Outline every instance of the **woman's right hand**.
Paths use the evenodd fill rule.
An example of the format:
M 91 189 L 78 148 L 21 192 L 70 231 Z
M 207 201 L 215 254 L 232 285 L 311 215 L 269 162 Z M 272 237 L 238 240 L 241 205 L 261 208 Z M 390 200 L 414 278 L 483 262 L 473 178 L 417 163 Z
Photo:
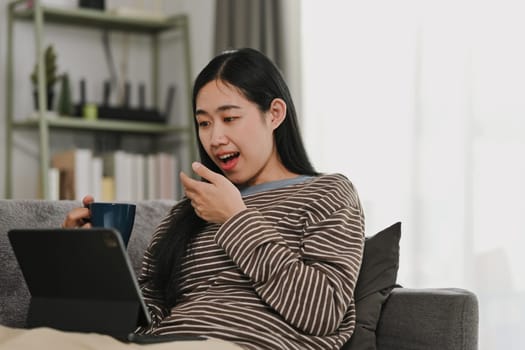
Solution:
M 90 216 L 90 211 L 88 207 L 91 202 L 95 202 L 93 196 L 88 195 L 83 198 L 82 202 L 84 207 L 75 208 L 70 211 L 67 215 L 62 225 L 63 228 L 90 228 L 91 224 L 89 220 Z

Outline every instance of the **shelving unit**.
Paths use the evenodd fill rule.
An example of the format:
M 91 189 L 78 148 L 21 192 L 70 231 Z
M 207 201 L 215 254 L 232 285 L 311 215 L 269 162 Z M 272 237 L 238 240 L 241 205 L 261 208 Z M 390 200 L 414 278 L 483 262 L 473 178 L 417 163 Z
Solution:
M 165 124 L 104 119 L 88 120 L 71 116 L 50 117 L 46 109 L 45 97 L 47 93 L 44 78 L 45 67 L 43 43 L 44 23 L 50 23 L 106 30 L 145 34 L 151 37 L 152 71 L 152 101 L 155 106 L 159 107 L 159 34 L 171 30 L 180 31 L 183 44 L 186 77 L 185 81 L 188 103 L 191 107 L 191 62 L 188 23 L 187 15 L 176 15 L 160 20 L 146 19 L 116 15 L 103 11 L 84 9 L 66 9 L 43 6 L 39 0 L 34 0 L 32 9 L 23 8 L 24 0 L 18 0 L 9 2 L 7 20 L 8 33 L 7 40 L 6 99 L 6 165 L 5 169 L 6 197 L 11 199 L 13 188 L 13 133 L 19 129 L 33 129 L 39 134 L 39 172 L 43 199 L 50 198 L 48 179 L 48 169 L 50 162 L 50 133 L 54 130 L 75 132 L 82 131 L 107 131 L 122 134 L 167 135 L 183 135 L 189 142 L 189 159 L 196 159 L 195 138 L 192 128 L 192 116 L 188 110 L 186 125 L 181 126 Z M 34 35 L 38 64 L 38 109 L 34 115 L 24 120 L 15 120 L 14 113 L 13 77 L 14 73 L 14 25 L 15 21 L 26 21 L 34 24 Z

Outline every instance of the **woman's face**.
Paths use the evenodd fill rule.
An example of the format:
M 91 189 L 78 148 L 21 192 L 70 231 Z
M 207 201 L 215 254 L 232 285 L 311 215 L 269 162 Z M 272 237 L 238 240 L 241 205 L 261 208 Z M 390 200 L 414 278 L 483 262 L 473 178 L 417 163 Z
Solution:
M 208 155 L 230 181 L 237 185 L 248 186 L 289 177 L 289 173 L 282 164 L 276 150 L 273 133 L 283 120 L 286 114 L 286 104 L 280 99 L 275 99 L 267 112 L 261 112 L 257 105 L 246 99 L 238 89 L 219 80 L 214 80 L 205 85 L 199 92 L 196 98 L 196 114 L 199 139 Z

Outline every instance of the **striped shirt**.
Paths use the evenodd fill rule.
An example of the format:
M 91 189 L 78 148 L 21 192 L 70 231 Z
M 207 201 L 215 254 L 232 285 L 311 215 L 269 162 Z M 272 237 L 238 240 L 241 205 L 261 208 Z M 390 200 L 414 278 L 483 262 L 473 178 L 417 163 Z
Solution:
M 364 216 L 357 193 L 349 180 L 339 173 L 308 178 L 303 182 L 243 196 L 247 209 L 237 214 L 221 225 L 208 223 L 190 245 L 188 253 L 183 262 L 181 278 L 182 295 L 178 303 L 170 309 L 165 308 L 158 298 L 159 293 L 148 287 L 154 262 L 152 249 L 159 239 L 163 230 L 177 210 L 177 205 L 159 226 L 145 255 L 141 274 L 139 281 L 153 321 L 146 333 L 161 334 L 175 333 L 204 335 L 231 341 L 247 349 L 339 349 L 352 335 L 355 325 L 355 308 L 353 293 L 362 259 L 364 240 Z

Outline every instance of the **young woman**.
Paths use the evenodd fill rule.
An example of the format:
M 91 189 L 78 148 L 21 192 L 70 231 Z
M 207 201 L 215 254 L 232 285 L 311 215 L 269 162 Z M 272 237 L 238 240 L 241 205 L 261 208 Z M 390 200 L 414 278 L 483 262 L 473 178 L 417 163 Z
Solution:
M 193 171 L 204 180 L 196 180 L 181 172 L 180 177 L 187 196 L 176 205 L 158 227 L 146 252 L 139 281 L 153 320 L 150 328 L 138 330 L 142 333 L 161 334 L 174 333 L 203 335 L 228 340 L 248 349 L 339 349 L 352 335 L 355 325 L 355 309 L 353 294 L 362 258 L 364 239 L 364 218 L 358 195 L 349 180 L 340 174 L 320 175 L 312 167 L 305 152 L 298 129 L 296 114 L 289 91 L 279 71 L 267 57 L 251 48 L 222 53 L 214 58 L 196 78 L 193 94 L 193 105 L 201 162 L 193 162 Z M 90 212 L 80 208 L 69 214 L 64 223 L 66 227 L 80 226 Z M 86 197 L 84 202 L 93 201 L 93 197 Z

